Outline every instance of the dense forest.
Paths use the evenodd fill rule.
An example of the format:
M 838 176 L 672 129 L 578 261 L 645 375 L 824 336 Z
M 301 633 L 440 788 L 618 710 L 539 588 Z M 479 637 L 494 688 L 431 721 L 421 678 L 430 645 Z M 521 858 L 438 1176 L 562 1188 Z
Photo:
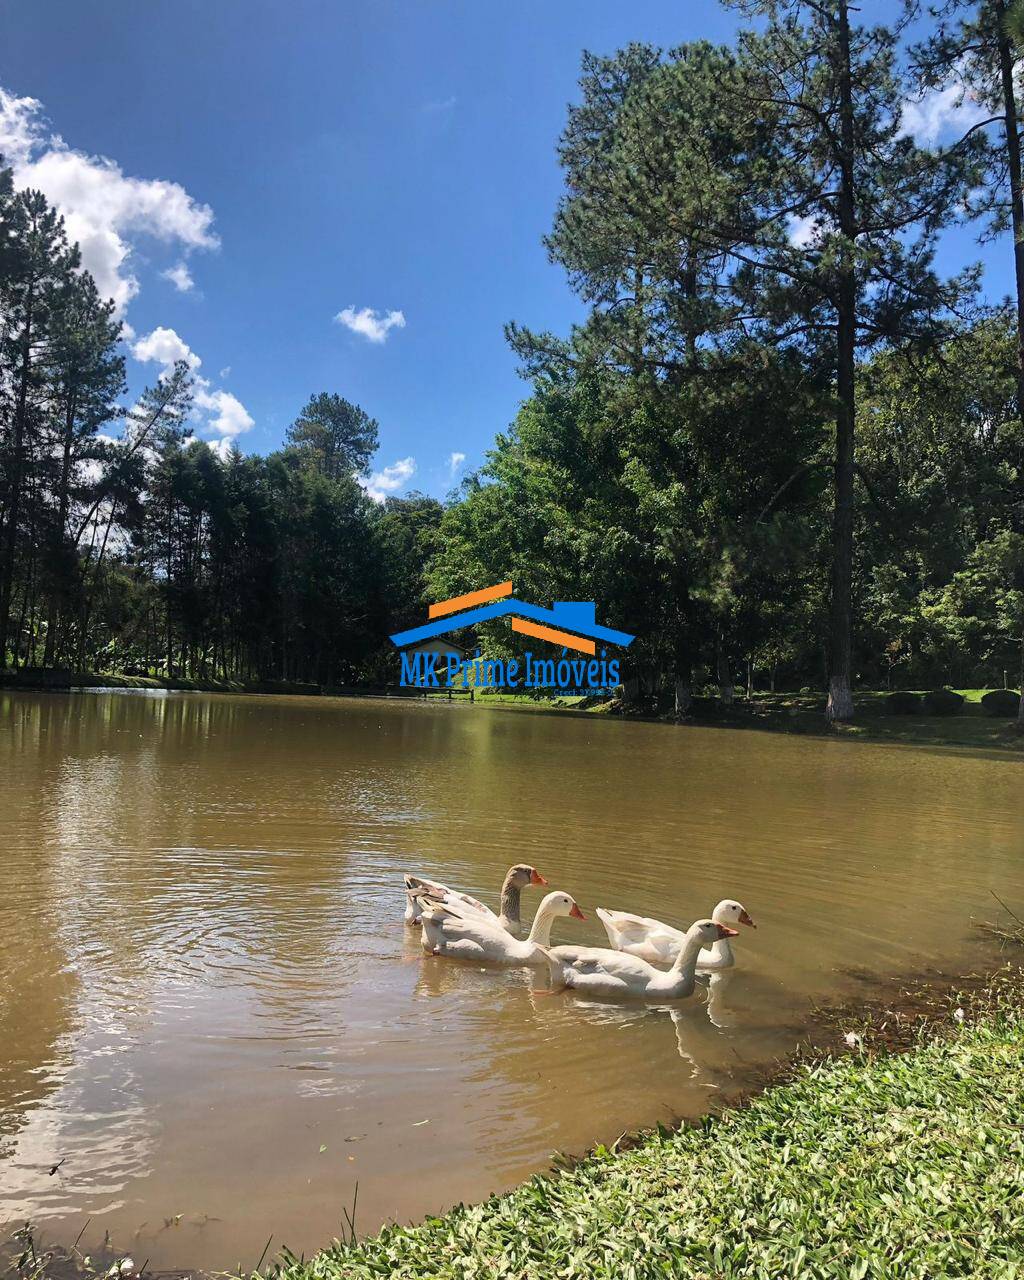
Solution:
M 378 423 L 334 391 L 318 393 L 297 411 L 283 448 L 267 457 L 217 453 L 190 433 L 192 373 L 181 363 L 128 404 L 120 327 L 43 196 L 0 177 L 0 665 L 340 685 L 384 683 L 396 677 L 387 632 L 421 621 L 427 600 L 511 578 L 524 598 L 595 599 L 606 623 L 633 632 L 631 691 L 686 712 L 693 690 L 711 685 L 729 700 L 734 683 L 827 690 L 830 718 L 851 717 L 854 684 L 887 688 L 1024 683 L 1024 218 L 1017 70 L 1024 34 L 1003 0 L 949 0 L 939 15 L 907 11 L 895 27 L 861 27 L 847 0 L 751 0 L 742 7 L 753 23 L 730 48 L 699 42 L 666 51 L 635 44 L 607 58 L 588 55 L 558 150 L 566 185 L 546 247 L 588 309 L 586 321 L 563 336 L 507 327 L 529 394 L 479 470 L 443 503 L 418 494 L 374 503 L 361 485 L 377 446 Z M 956 222 L 1005 249 L 1007 302 L 983 305 L 974 269 L 946 277 L 935 266 L 938 238 Z M 952 86 L 978 108 L 964 134 L 945 146 L 921 147 L 904 127 L 906 104 L 926 89 Z M 487 647 L 511 654 L 516 638 L 496 628 Z

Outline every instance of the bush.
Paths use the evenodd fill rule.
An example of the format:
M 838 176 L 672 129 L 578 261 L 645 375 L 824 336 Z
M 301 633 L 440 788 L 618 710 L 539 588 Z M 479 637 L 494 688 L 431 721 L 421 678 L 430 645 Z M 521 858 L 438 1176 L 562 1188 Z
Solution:
M 997 689 L 986 693 L 981 700 L 982 709 L 986 715 L 999 718 L 1011 718 L 1018 716 L 1020 698 L 1020 694 L 1012 690 L 1004 689 Z
M 961 709 L 965 700 L 963 695 L 949 689 L 942 688 L 927 692 L 923 697 L 924 709 L 927 714 L 938 716 L 949 716 L 957 714 Z
M 922 698 L 917 694 L 905 691 L 896 691 L 888 695 L 885 700 L 885 705 L 889 714 L 896 715 L 907 715 L 922 714 Z

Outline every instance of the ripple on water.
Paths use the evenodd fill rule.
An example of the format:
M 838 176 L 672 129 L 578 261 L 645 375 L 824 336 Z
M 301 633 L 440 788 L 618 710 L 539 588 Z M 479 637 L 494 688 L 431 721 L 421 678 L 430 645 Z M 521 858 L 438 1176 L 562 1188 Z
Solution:
M 954 961 L 971 946 L 971 915 L 991 915 L 991 891 L 1024 902 L 1024 838 L 1019 823 L 1019 761 L 772 736 L 509 714 L 464 707 L 279 698 L 0 695 L 0 841 L 7 854 L 0 923 L 0 1189 L 6 1216 L 28 1216 L 73 1239 L 89 1216 L 162 1266 L 230 1267 L 256 1258 L 267 1234 L 307 1252 L 333 1235 L 358 1178 L 361 1228 L 412 1217 L 508 1184 L 545 1164 L 553 1150 L 577 1151 L 638 1124 L 698 1114 L 789 1047 L 808 1001 L 849 989 L 848 969 L 887 973 Z M 495 903 L 506 866 L 526 860 L 579 900 L 590 920 L 557 922 L 555 940 L 603 943 L 597 904 L 687 924 L 727 895 L 740 898 L 760 925 L 737 940 L 738 964 L 681 1007 L 640 1009 L 545 992 L 543 975 L 445 961 L 423 955 L 416 932 L 402 927 L 401 872 L 422 871 Z M 522 900 L 528 918 L 542 895 L 529 889 Z

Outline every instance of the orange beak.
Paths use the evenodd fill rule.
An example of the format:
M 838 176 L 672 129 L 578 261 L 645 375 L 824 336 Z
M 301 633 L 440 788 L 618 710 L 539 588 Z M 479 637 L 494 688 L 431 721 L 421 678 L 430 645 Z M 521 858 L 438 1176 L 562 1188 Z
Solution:
M 534 868 L 531 873 L 531 884 L 535 886 L 544 886 L 548 884 L 548 881 Z
M 586 916 L 581 911 L 577 904 L 574 903 L 570 912 L 570 916 L 582 920 L 586 920 Z
M 744 925 L 754 928 L 758 927 L 745 909 L 740 913 L 739 922 Z
M 721 924 L 718 924 L 719 938 L 726 938 L 738 936 L 738 931 Z

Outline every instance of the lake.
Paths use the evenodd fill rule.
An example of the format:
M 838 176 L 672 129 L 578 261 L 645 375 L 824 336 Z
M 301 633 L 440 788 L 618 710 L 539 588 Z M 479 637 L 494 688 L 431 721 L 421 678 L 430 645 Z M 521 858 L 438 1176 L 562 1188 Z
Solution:
M 46 1240 L 112 1239 L 151 1267 L 253 1267 L 267 1241 L 308 1253 L 337 1234 L 358 1182 L 359 1233 L 505 1188 L 545 1166 L 556 1151 L 578 1152 L 639 1125 L 699 1115 L 752 1080 L 760 1067 L 792 1046 L 811 1001 L 858 990 L 855 973 L 891 975 L 976 962 L 983 948 L 971 918 L 998 916 L 993 890 L 1017 909 L 1024 901 L 1021 761 L 997 756 L 406 701 L 204 695 L 0 694 L 0 1224 L 31 1219 Z M 671 1009 L 595 1002 L 542 991 L 547 978 L 425 956 L 403 921 L 402 871 L 421 871 L 495 904 L 505 868 L 523 860 L 577 898 L 589 921 L 558 920 L 553 940 L 603 943 L 597 904 L 688 924 L 727 896 L 740 899 L 759 925 L 737 940 L 738 965 L 711 992 Z

